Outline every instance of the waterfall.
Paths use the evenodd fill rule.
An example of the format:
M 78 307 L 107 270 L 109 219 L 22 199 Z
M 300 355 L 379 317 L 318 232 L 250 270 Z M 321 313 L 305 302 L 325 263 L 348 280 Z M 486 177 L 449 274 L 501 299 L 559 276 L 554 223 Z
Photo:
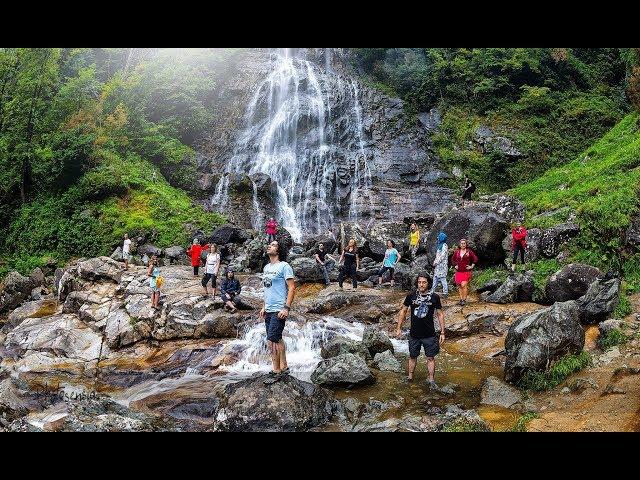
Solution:
M 363 134 L 362 109 L 355 80 L 348 79 L 331 69 L 331 52 L 325 51 L 325 70 L 289 48 L 272 54 L 272 68 L 265 78 L 260 82 L 246 108 L 243 128 L 237 132 L 234 147 L 225 165 L 225 172 L 218 181 L 211 203 L 211 207 L 224 212 L 229 202 L 229 173 L 247 174 L 251 177 L 259 173 L 268 175 L 277 185 L 275 202 L 279 223 L 290 231 L 295 241 L 300 241 L 303 233 L 319 233 L 327 230 L 339 216 L 357 217 L 356 197 L 367 194 L 372 181 Z M 260 218 L 256 187 L 254 181 L 254 213 Z

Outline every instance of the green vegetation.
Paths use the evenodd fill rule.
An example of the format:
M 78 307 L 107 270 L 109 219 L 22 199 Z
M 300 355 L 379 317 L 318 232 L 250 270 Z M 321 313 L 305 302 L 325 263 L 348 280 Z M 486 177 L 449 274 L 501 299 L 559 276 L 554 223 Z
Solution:
M 487 432 L 491 430 L 483 423 L 476 421 L 472 421 L 467 419 L 463 417 L 459 417 L 454 420 L 446 425 L 442 430 L 444 432 Z
M 604 334 L 599 337 L 597 342 L 598 346 L 601 350 L 605 351 L 614 346 L 623 344 L 627 342 L 628 338 L 623 332 L 618 329 L 611 329 Z
M 0 241 L 0 276 L 15 268 L 24 273 L 50 259 L 61 262 L 73 257 L 110 254 L 125 233 L 142 234 L 160 247 L 186 243 L 190 232 L 196 229 L 209 230 L 224 221 L 222 217 L 207 212 L 190 200 L 188 193 L 193 193 L 197 174 L 193 143 L 208 127 L 215 114 L 216 87 L 220 79 L 231 73 L 242 49 L 98 49 L 0 48 L 0 204 L 0 226 L 5 234 Z
M 482 286 L 487 282 L 492 279 L 497 278 L 502 281 L 506 280 L 508 273 L 505 267 L 500 268 L 489 268 L 478 271 L 474 273 L 474 279 L 473 284 L 478 288 Z
M 535 418 L 539 418 L 539 413 L 530 411 L 532 412 L 527 412 L 520 416 L 517 421 L 515 425 L 511 429 L 510 431 L 515 432 L 525 432 L 527 431 L 526 427 L 529 422 Z
M 521 379 L 518 384 L 518 387 L 524 390 L 543 391 L 552 389 L 563 382 L 568 376 L 581 370 L 592 364 L 592 358 L 588 352 L 582 351 L 579 355 L 570 354 L 556 361 L 548 370 L 543 372 L 535 371 L 528 371 Z
M 539 260 L 535 262 L 531 262 L 526 265 L 527 270 L 534 270 L 534 284 L 533 301 L 544 303 L 546 296 L 545 289 L 548 278 L 561 268 L 560 263 L 555 259 L 547 259 L 543 260 Z
M 625 290 L 624 286 L 621 290 L 620 299 L 618 304 L 616 308 L 613 313 L 613 317 L 621 319 L 632 313 L 632 307 L 631 303 L 628 298 L 625 294 Z

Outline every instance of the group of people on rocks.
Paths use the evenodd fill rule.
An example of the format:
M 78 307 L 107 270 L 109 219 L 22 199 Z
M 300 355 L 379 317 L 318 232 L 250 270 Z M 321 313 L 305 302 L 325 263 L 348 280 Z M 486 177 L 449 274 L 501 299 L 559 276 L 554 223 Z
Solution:
M 414 290 L 406 296 L 398 314 L 396 330 L 394 336 L 398 338 L 402 335 L 402 326 L 409 312 L 411 326 L 407 340 L 409 352 L 407 381 L 412 382 L 420 351 L 424 351 L 427 365 L 429 384 L 432 388 L 437 388 L 434 378 L 435 370 L 435 358 L 445 340 L 445 319 L 442 300 L 435 291 L 438 285 L 442 285 L 442 297 L 447 298 L 448 292 L 447 276 L 450 262 L 456 270 L 453 279 L 458 288 L 460 297 L 459 305 L 464 306 L 467 300 L 469 283 L 479 259 L 466 239 L 461 239 L 458 246 L 450 257 L 446 234 L 442 231 L 438 233 L 432 276 L 425 272 L 417 276 Z M 259 316 L 265 321 L 266 339 L 272 362 L 272 369 L 264 380 L 265 384 L 274 383 L 290 372 L 286 356 L 286 347 L 283 336 L 286 321 L 289 316 L 295 293 L 295 276 L 291 265 L 286 262 L 287 253 L 282 245 L 276 240 L 277 222 L 271 217 L 265 230 L 268 240 L 266 251 L 269 261 L 263 268 L 264 301 Z M 214 298 L 216 291 L 216 281 L 221 264 L 220 254 L 216 244 L 202 244 L 195 238 L 187 253 L 190 257 L 194 276 L 198 276 L 202 260 L 202 251 L 208 251 L 204 263 L 205 272 L 201 282 L 206 295 L 210 294 L 207 286 L 211 282 Z M 343 290 L 343 283 L 346 278 L 351 278 L 353 289 L 357 288 L 357 271 L 361 267 L 356 241 L 352 238 L 342 250 L 338 263 L 340 264 L 338 279 L 339 288 Z M 232 269 L 227 268 L 220 290 L 225 309 L 235 313 L 240 300 L 241 286 Z M 393 240 L 389 239 L 382 264 L 378 272 L 378 285 L 382 284 L 383 275 L 388 271 L 394 286 L 395 267 L 402 257 Z M 152 255 L 146 272 L 150 279 L 152 308 L 158 308 L 162 279 L 157 257 Z M 512 228 L 513 271 L 519 254 L 524 265 L 527 230 L 521 223 Z M 326 249 L 324 243 L 319 243 L 314 258 L 322 273 L 325 284 L 330 285 L 328 263 L 334 260 Z M 420 244 L 420 232 L 416 224 L 411 223 L 409 235 L 409 249 L 414 259 Z M 128 269 L 131 242 L 125 234 L 123 249 L 123 258 Z

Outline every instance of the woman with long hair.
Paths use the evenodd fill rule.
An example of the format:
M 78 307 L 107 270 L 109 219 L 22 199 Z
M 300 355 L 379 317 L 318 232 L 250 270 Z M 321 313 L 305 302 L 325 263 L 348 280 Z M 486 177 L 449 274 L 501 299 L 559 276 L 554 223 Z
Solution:
M 454 280 L 459 289 L 460 295 L 459 305 L 464 306 L 468 295 L 468 285 L 472 278 L 472 271 L 478 261 L 477 255 L 468 247 L 468 243 L 466 239 L 461 239 L 459 243 L 459 247 L 454 253 L 452 257 L 452 262 L 456 269 Z
M 349 240 L 347 247 L 343 251 L 339 260 L 339 263 L 343 265 L 340 270 L 338 278 L 339 288 L 343 290 L 343 282 L 345 278 L 350 277 L 352 281 L 353 290 L 357 288 L 357 269 L 359 269 L 359 263 L 358 248 L 354 239 L 353 238 Z
M 211 244 L 207 256 L 205 264 L 205 273 L 202 279 L 202 285 L 205 291 L 205 295 L 208 295 L 208 290 L 207 286 L 210 280 L 212 285 L 213 291 L 213 296 L 215 299 L 216 287 L 216 280 L 218 273 L 220 265 L 220 255 L 216 244 Z

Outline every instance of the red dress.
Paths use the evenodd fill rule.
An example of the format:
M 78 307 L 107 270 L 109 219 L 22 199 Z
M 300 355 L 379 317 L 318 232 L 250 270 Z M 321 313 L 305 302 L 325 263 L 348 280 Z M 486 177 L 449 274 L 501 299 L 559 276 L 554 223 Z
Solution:
M 187 250 L 187 254 L 191 256 L 191 264 L 193 267 L 200 266 L 201 262 L 201 255 L 202 251 L 209 249 L 209 244 L 202 246 L 198 244 L 194 244 Z
M 467 248 L 465 255 L 461 257 L 459 249 L 455 251 L 452 257 L 452 263 L 456 268 L 456 272 L 454 276 L 454 282 L 458 285 L 465 281 L 468 282 L 472 279 L 472 271 L 466 269 L 467 266 L 478 262 L 478 257 L 471 249 Z

